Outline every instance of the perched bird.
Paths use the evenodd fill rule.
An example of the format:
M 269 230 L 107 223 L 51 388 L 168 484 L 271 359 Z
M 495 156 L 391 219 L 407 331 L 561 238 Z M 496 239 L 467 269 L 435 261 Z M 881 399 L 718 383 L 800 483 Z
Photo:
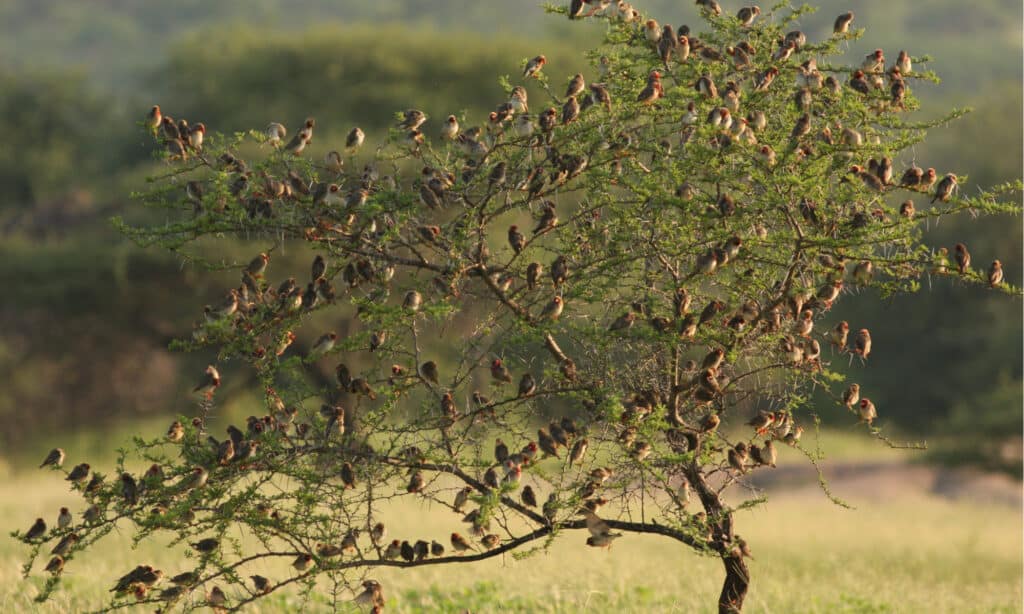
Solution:
M 360 149 L 364 142 L 365 138 L 364 132 L 358 127 L 353 127 L 346 136 L 345 147 L 347 153 L 352 154 L 356 153 Z
M 540 72 L 546 63 L 547 61 L 545 55 L 538 55 L 528 61 L 523 70 L 523 78 L 539 78 Z
M 853 353 L 858 355 L 865 359 L 867 359 L 871 351 L 871 337 L 868 329 L 861 329 L 856 335 L 855 337 Z
M 453 549 L 456 553 L 462 553 L 468 550 L 476 550 L 470 543 L 470 542 L 463 537 L 458 532 L 453 532 L 450 537 L 451 544 Z
M 564 306 L 564 302 L 562 298 L 556 295 L 551 300 L 543 309 L 538 318 L 545 320 L 557 321 L 562 313 Z
M 737 18 L 743 27 L 749 27 L 761 13 L 761 10 L 758 6 L 754 5 L 753 6 L 743 7 L 737 12 Z
M 85 481 L 89 474 L 90 466 L 88 463 L 81 463 L 73 468 L 66 478 L 66 480 L 80 485 L 80 483 Z
M 65 559 L 59 555 L 54 555 L 47 564 L 44 571 L 48 572 L 55 576 L 60 574 L 64 567 Z
M 382 587 L 380 583 L 375 580 L 369 579 L 362 583 L 364 590 L 355 597 L 353 601 L 358 605 L 369 605 L 373 606 L 375 610 L 384 603 L 384 598 L 382 594 Z
M 39 466 L 40 469 L 46 466 L 53 466 L 58 468 L 62 466 L 65 459 L 65 451 L 61 448 L 56 448 L 51 450 Z
M 957 176 L 951 173 L 946 175 L 940 180 L 936 186 L 934 196 L 931 201 L 933 203 L 937 200 L 944 202 L 948 202 L 951 196 L 957 190 Z
M 74 533 L 70 533 L 61 539 L 49 553 L 54 555 L 65 556 L 80 539 L 78 535 Z
M 469 499 L 469 497 L 473 491 L 472 487 L 466 486 L 459 490 L 456 494 L 453 505 L 453 509 L 457 512 L 462 512 Z
M 481 542 L 485 548 L 490 549 L 495 548 L 500 545 L 501 541 L 500 537 L 495 534 L 488 534 L 481 537 Z
M 860 399 L 860 386 L 856 383 L 851 383 L 849 387 L 844 391 L 843 398 L 844 406 L 851 410 L 856 405 L 857 405 Z
M 271 587 L 271 583 L 269 579 L 260 575 L 253 575 L 249 577 L 253 582 L 257 594 L 264 594 L 270 591 Z
M 970 267 L 971 261 L 971 256 L 965 244 L 961 243 L 957 243 L 954 247 L 954 255 L 957 265 L 958 272 L 962 275 L 966 274 Z
M 209 473 L 205 468 L 197 466 L 193 468 L 191 472 L 184 477 L 179 484 L 179 489 L 185 491 L 203 487 L 209 479 Z
M 509 370 L 505 366 L 503 362 L 500 358 L 495 358 L 490 365 L 490 370 L 492 378 L 496 383 L 512 383 L 512 376 Z
M 877 418 L 877 412 L 874 404 L 870 399 L 862 398 L 858 406 L 858 412 L 862 422 L 866 422 L 869 426 L 872 424 L 873 420 Z
M 847 12 L 840 15 L 835 19 L 833 29 L 834 34 L 844 34 L 848 33 L 851 24 L 854 18 L 854 13 L 852 12 Z
M 990 287 L 994 288 L 1003 283 L 1004 277 L 1003 269 L 1000 260 L 996 259 L 992 263 L 988 271 L 987 279 Z
M 33 525 L 26 532 L 22 540 L 27 543 L 35 540 L 44 535 L 47 530 L 47 526 L 45 522 L 42 518 L 37 518 Z
M 453 141 L 459 133 L 459 124 L 457 118 L 453 115 L 449 115 L 442 126 L 441 133 L 441 138 L 444 140 Z
M 613 533 L 609 532 L 598 535 L 592 535 L 586 539 L 586 545 L 593 547 L 597 547 L 610 549 L 611 546 L 614 540 L 624 535 L 621 533 Z M 710 2 L 714 0 L 706 0 Z
M 212 398 L 214 393 L 221 383 L 221 378 L 216 368 L 212 365 L 208 365 L 200 382 L 193 388 L 193 392 L 198 392 L 204 395 L 208 400 Z
M 411 476 L 407 488 L 407 493 L 417 493 L 423 490 L 425 483 L 422 473 L 416 469 Z
M 540 428 L 538 431 L 538 444 L 541 450 L 547 455 L 558 457 L 558 444 L 551 436 L 546 429 Z
M 518 397 L 522 398 L 524 397 L 528 397 L 534 394 L 537 388 L 537 385 L 535 380 L 531 373 L 528 372 L 523 374 L 520 380 L 518 390 Z
M 511 225 L 508 230 L 508 243 L 515 253 L 518 254 L 524 249 L 526 242 L 526 238 L 524 234 L 519 231 L 517 225 Z
M 309 356 L 312 358 L 319 357 L 332 350 L 337 339 L 337 334 L 333 332 L 329 332 L 319 337 L 312 346 L 309 352 Z
M 313 566 L 313 557 L 308 553 L 303 553 L 296 556 L 292 563 L 293 568 L 300 573 L 307 571 Z
M 829 337 L 830 343 L 835 346 L 840 350 L 845 349 L 847 342 L 849 330 L 849 324 L 844 320 L 838 323 L 830 332 Z
M 70 527 L 73 521 L 72 515 L 67 507 L 61 507 L 57 519 L 57 527 L 62 530 Z M 44 526 L 44 532 L 45 530 L 45 524 Z
M 728 461 L 730 466 L 739 473 L 742 474 L 746 472 L 746 462 L 748 458 L 748 450 L 747 446 L 744 442 L 740 442 L 728 450 Z
M 636 101 L 646 105 L 650 105 L 665 94 L 661 82 L 661 74 L 656 70 L 652 70 L 649 75 L 646 86 L 638 95 Z
M 210 553 L 218 549 L 220 545 L 220 540 L 216 538 L 205 538 L 197 542 L 190 543 L 191 547 L 198 552 L 203 553 Z

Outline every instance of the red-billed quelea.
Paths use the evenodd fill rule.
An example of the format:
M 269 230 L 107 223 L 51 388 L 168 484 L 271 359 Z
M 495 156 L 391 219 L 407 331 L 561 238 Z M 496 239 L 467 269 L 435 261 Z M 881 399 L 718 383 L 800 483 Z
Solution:
M 540 72 L 548 60 L 544 55 L 539 55 L 527 61 L 522 74 L 523 78 L 538 78 Z

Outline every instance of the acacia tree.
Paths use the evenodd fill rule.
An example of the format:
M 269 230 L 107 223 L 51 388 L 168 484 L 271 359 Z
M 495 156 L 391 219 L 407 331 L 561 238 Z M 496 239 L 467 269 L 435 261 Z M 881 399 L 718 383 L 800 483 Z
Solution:
M 371 577 L 378 568 L 474 562 L 514 550 L 535 551 L 563 531 L 587 529 L 587 544 L 601 549 L 628 532 L 658 534 L 721 560 L 726 570 L 718 610 L 740 611 L 749 585 L 748 546 L 734 528 L 734 512 L 765 499 L 730 493 L 754 472 L 773 468 L 780 448 L 802 451 L 801 432 L 817 419 L 810 391 L 824 391 L 882 441 L 871 396 L 835 369 L 870 365 L 872 342 L 868 329 L 830 318 L 829 309 L 851 290 L 870 287 L 882 296 L 917 290 L 923 276 L 946 276 L 1013 294 L 997 260 L 986 273 L 972 268 L 967 247 L 957 244 L 953 260 L 923 243 L 922 225 L 946 215 L 1015 212 L 1016 183 L 967 197 L 956 190 L 964 178 L 900 162 L 928 128 L 963 114 L 914 123 L 905 114 L 918 108 L 910 83 L 937 78 L 904 52 L 888 67 L 881 50 L 852 66 L 828 62 L 861 33 L 842 15 L 831 37 L 813 42 L 790 25 L 810 8 L 745 8 L 735 18 L 704 2 L 705 32 L 659 25 L 622 3 L 578 2 L 552 12 L 607 22 L 605 42 L 587 54 L 599 76 L 552 88 L 543 54 L 526 62 L 520 79 L 500 81 L 509 94 L 480 126 L 462 130 L 455 115 L 438 125 L 417 110 L 400 113 L 398 125 L 372 153 L 358 127 L 320 163 L 306 149 L 322 124 L 310 119 L 293 135 L 276 122 L 265 131 L 227 136 L 171 119 L 156 106 L 146 119 L 168 167 L 138 199 L 163 220 L 120 228 L 140 245 L 158 245 L 194 262 L 221 269 L 216 248 L 234 239 L 256 240 L 267 249 L 241 269 L 241 279 L 176 347 L 217 352 L 198 387 L 197 413 L 175 422 L 164 437 L 136 440 L 110 479 L 81 463 L 67 477 L 87 506 L 80 522 L 66 516 L 50 530 L 42 520 L 20 537 L 32 545 L 26 577 L 40 554 L 51 556 L 40 600 L 49 598 L 66 566 L 118 525 L 131 525 L 137 542 L 165 535 L 196 554 L 193 568 L 174 576 L 141 564 L 117 580 L 108 612 L 140 602 L 164 602 L 163 608 L 234 610 L 289 586 L 303 592 L 326 591 L 335 607 L 350 599 L 379 611 L 384 588 Z M 254 372 L 266 404 L 241 426 L 216 427 L 220 372 Z M 452 534 L 417 536 L 412 518 L 402 535 L 378 522 L 381 511 L 409 499 L 452 510 Z M 267 253 L 303 246 L 315 253 L 311 271 L 282 270 Z M 270 579 L 250 573 L 254 561 L 286 559 L 294 570 Z M 132 460 L 153 464 L 142 476 L 125 469 Z M 65 454 L 55 449 L 46 463 L 60 469 Z M 537 85 L 529 105 L 524 83 Z

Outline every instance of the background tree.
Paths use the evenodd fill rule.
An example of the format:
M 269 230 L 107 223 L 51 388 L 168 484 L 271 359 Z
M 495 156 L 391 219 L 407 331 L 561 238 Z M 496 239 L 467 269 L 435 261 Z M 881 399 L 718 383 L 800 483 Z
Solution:
M 195 388 L 200 411 L 173 424 L 164 438 L 137 439 L 109 480 L 78 463 L 67 477 L 90 503 L 85 519 L 14 534 L 33 544 L 31 559 L 50 547 L 46 600 L 73 559 L 126 518 L 142 541 L 166 530 L 196 555 L 196 567 L 160 585 L 163 573 L 141 564 L 115 582 L 112 610 L 140 601 L 234 610 L 292 584 L 303 592 L 326 591 L 335 607 L 348 598 L 378 610 L 384 605 L 383 587 L 370 577 L 375 567 L 470 562 L 547 543 L 562 530 L 588 529 L 587 545 L 606 549 L 625 532 L 661 534 L 724 562 L 719 611 L 740 611 L 750 582 L 749 547 L 733 526 L 734 511 L 764 502 L 739 492 L 751 471 L 774 467 L 777 454 L 799 449 L 802 430 L 816 421 L 815 391 L 850 410 L 880 440 L 872 394 L 838 371 L 871 363 L 871 332 L 829 313 L 844 294 L 871 286 L 886 296 L 917 290 L 926 276 L 948 276 L 1013 294 L 997 262 L 972 265 L 966 245 L 935 253 L 921 242 L 921 225 L 950 215 L 1014 212 L 1012 183 L 969 197 L 956 190 L 963 177 L 899 162 L 899 155 L 960 111 L 927 123 L 904 119 L 917 105 L 910 84 L 935 77 L 904 53 L 892 64 L 878 50 L 855 67 L 828 63 L 846 41 L 863 34 L 852 25 L 817 43 L 791 26 L 807 9 L 748 9 L 733 18 L 704 3 L 708 32 L 663 27 L 622 4 L 573 16 L 608 20 L 605 42 L 587 54 L 600 78 L 548 81 L 552 66 L 542 54 L 525 61 L 521 76 L 501 79 L 509 94 L 478 127 L 459 114 L 443 119 L 413 109 L 397 114 L 394 128 L 379 146 L 353 135 L 322 161 L 303 155 L 327 119 L 229 136 L 172 119 L 156 107 L 145 120 L 169 166 L 138 199 L 170 222 L 117 223 L 129 237 L 211 268 L 225 268 L 217 246 L 225 235 L 258 240 L 266 248 L 241 269 L 240 285 L 205 311 L 179 349 L 215 349 L 217 357 Z M 220 384 L 243 369 L 254 371 L 267 406 L 241 428 L 219 424 L 214 400 Z M 388 507 L 410 497 L 454 510 L 451 535 L 418 535 L 416 525 L 383 527 L 378 518 Z M 247 573 L 246 566 L 262 558 L 288 561 L 292 571 L 273 579 Z M 311 271 L 276 271 L 276 255 L 286 250 L 309 254 Z M 520 84 L 534 79 L 548 95 L 531 108 Z M 153 465 L 142 475 L 130 474 L 125 464 L 136 456 Z M 360 147 L 374 150 L 373 161 L 361 168 L 353 162 Z M 65 455 L 57 449 L 43 464 L 61 468 Z M 310 342 L 292 344 L 303 327 Z

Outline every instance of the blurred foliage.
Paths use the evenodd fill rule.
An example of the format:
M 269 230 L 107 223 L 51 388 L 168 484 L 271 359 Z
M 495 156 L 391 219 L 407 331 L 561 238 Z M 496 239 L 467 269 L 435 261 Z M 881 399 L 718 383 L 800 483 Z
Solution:
M 82 425 L 97 417 L 180 410 L 151 404 L 151 399 L 174 397 L 179 358 L 160 349 L 166 339 L 188 328 L 194 295 L 213 296 L 180 261 L 119 245 L 106 224 L 153 166 L 143 133 L 134 126 L 151 103 L 227 132 L 280 120 L 292 129 L 308 115 L 319 118 L 315 156 L 338 146 L 345 132 L 358 122 L 371 136 L 383 132 L 397 111 L 417 102 L 435 121 L 450 113 L 477 118 L 490 109 L 500 88 L 493 75 L 516 72 L 521 59 L 543 51 L 562 76 L 581 67 L 580 43 L 600 37 L 600 27 L 573 28 L 544 16 L 529 2 L 517 7 L 455 1 L 395 0 L 244 0 L 141 3 L 118 0 L 13 0 L 0 4 L 0 122 L 8 144 L 0 152 L 0 227 L 4 243 L 0 276 L 9 297 L 1 311 L 0 360 L 18 374 L 0 397 L 0 415 L 12 425 L 0 438 L 6 444 L 35 424 L 56 424 L 75 415 Z M 876 334 L 878 367 L 865 378 L 889 418 L 908 428 L 953 434 L 938 455 L 978 459 L 977 437 L 1021 432 L 1020 394 L 1022 381 L 1020 305 L 944 279 L 925 281 L 920 296 L 902 297 L 885 306 L 853 298 L 841 304 L 843 317 L 869 325 Z M 942 69 L 944 85 L 918 88 L 927 109 L 969 104 L 978 111 L 948 127 L 935 130 L 914 150 L 918 165 L 969 172 L 963 193 L 1021 176 L 1021 3 L 1002 0 L 966 4 L 945 0 L 908 4 L 867 0 L 855 4 L 856 24 L 871 26 L 872 39 L 893 55 L 901 48 L 931 56 Z M 925 241 L 938 246 L 965 240 L 980 268 L 996 256 L 1003 261 L 1009 282 L 1022 284 L 1020 219 L 1004 218 L 931 228 Z M 148 397 L 111 375 L 119 364 L 145 363 L 149 359 L 168 365 L 146 381 L 160 389 Z M 693 4 L 654 0 L 640 6 L 676 23 L 698 22 Z M 800 26 L 812 39 L 825 33 L 844 4 L 802 18 Z M 856 59 L 871 50 L 853 41 L 848 56 Z M 189 368 L 203 361 L 189 356 Z

